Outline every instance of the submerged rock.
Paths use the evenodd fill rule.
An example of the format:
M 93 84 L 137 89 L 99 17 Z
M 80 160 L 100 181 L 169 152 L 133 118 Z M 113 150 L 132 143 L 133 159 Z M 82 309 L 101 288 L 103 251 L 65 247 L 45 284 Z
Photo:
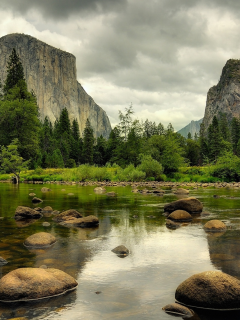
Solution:
M 40 203 L 44 201 L 39 198 L 35 197 L 32 199 L 33 204 L 34 203 Z
M 29 193 L 29 196 L 32 197 L 36 196 L 36 194 L 34 193 Z
M 240 301 L 240 281 L 237 279 L 229 275 L 219 271 L 207 271 L 192 276 L 180 284 L 176 290 L 175 297 L 177 301 L 187 306 L 194 307 L 214 309 L 220 309 L 218 310 L 229 309 L 239 309 Z
M 56 242 L 56 238 L 52 235 L 48 233 L 44 232 L 40 232 L 30 236 L 24 241 L 24 245 L 27 247 L 41 248 L 48 247 L 55 243 Z
M 62 271 L 57 269 L 50 268 L 46 269 L 38 268 L 21 268 L 10 272 L 0 279 L 0 301 L 5 302 L 27 301 L 32 300 L 36 300 L 44 298 L 49 298 L 67 292 L 67 291 L 75 289 L 78 285 L 74 278 Z
M 204 226 L 205 231 L 210 232 L 221 232 L 226 230 L 227 228 L 226 226 L 222 221 L 218 220 L 211 220 L 207 222 Z
M 96 187 L 94 190 L 94 192 L 99 193 L 105 193 L 106 191 L 107 190 L 103 187 Z
M 181 225 L 180 224 L 175 222 L 171 220 L 168 220 L 167 218 L 166 222 L 166 226 L 167 228 L 175 230 L 176 229 L 180 227 Z
M 48 213 L 53 211 L 52 207 L 48 206 L 44 207 L 42 210 L 43 212 L 47 212 Z
M 198 214 L 202 212 L 203 208 L 203 206 L 201 202 L 197 199 L 193 197 L 188 197 L 190 198 L 181 199 L 170 203 L 165 205 L 164 207 L 164 211 L 171 213 L 174 211 L 179 210 L 184 210 L 190 213 L 191 214 Z
M 97 217 L 92 215 L 89 216 L 81 218 L 70 218 L 61 222 L 60 224 L 64 226 L 71 227 L 79 227 L 84 228 L 95 227 L 99 225 L 99 221 Z
M 30 220 L 34 219 L 38 219 L 42 217 L 42 214 L 39 212 L 31 208 L 22 206 L 18 206 L 16 209 L 14 218 L 17 220 L 26 219 L 30 219 Z
M 68 220 L 70 219 L 79 218 L 83 217 L 81 216 L 83 215 L 76 210 L 74 209 L 71 209 L 67 210 L 63 212 L 56 215 L 53 219 L 54 221 L 59 222 L 63 222 Z
M 9 262 L 4 259 L 5 258 L 0 257 L 0 266 L 4 265 L 8 263 Z
M 115 192 L 110 192 L 106 193 L 107 196 L 114 197 L 117 195 Z
M 111 250 L 112 252 L 116 253 L 116 254 L 121 256 L 125 256 L 129 254 L 129 250 L 123 245 L 120 245 Z
M 51 191 L 51 189 L 46 187 L 42 187 L 44 188 L 41 188 L 41 192 L 46 192 Z
M 186 307 L 177 303 L 171 303 L 162 308 L 166 313 L 170 313 L 170 314 L 183 316 L 188 318 L 193 316 L 194 314 L 194 312 Z
M 177 188 L 179 189 L 174 189 L 172 190 L 174 194 L 189 194 L 189 190 L 181 188 Z

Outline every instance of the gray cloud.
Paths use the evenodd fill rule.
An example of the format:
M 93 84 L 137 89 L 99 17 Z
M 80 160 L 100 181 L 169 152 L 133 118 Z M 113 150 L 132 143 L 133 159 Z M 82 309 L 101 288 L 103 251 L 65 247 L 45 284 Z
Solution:
M 46 17 L 56 19 L 63 19 L 67 18 L 71 15 L 75 15 L 81 12 L 92 12 L 99 13 L 119 10 L 125 6 L 126 0 L 70 0 L 21 0 L 1 0 L 0 7 L 3 9 L 10 9 L 16 12 L 18 12 L 24 15 L 28 11 L 33 9 L 38 10 Z

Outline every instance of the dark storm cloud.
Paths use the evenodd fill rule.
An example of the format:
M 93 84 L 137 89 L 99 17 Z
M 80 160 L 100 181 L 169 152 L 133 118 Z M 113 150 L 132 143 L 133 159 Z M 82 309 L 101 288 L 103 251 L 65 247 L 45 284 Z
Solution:
M 23 14 L 27 12 L 32 9 L 37 10 L 44 16 L 49 18 L 58 19 L 63 19 L 67 18 L 71 15 L 77 14 L 81 12 L 92 12 L 98 13 L 119 10 L 126 4 L 126 0 L 16 0 L 1 0 L 0 5 L 1 9 L 10 9 L 16 12 Z

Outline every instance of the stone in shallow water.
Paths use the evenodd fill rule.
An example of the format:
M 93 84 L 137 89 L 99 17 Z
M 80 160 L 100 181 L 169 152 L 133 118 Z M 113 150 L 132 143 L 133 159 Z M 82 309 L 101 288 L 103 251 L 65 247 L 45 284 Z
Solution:
M 184 306 L 177 303 L 171 303 L 162 308 L 166 313 L 169 313 L 175 315 L 179 315 L 183 316 L 188 317 L 188 318 L 193 316 L 194 315 L 193 311 Z
M 75 227 L 88 228 L 95 227 L 99 225 L 99 219 L 95 216 L 91 215 L 86 217 L 80 218 L 70 218 L 59 223 L 62 225 L 68 227 Z
M 34 193 L 29 193 L 29 196 L 33 197 L 37 195 Z
M 30 236 L 24 241 L 24 245 L 27 247 L 41 248 L 48 247 L 55 243 L 56 242 L 56 238 L 52 235 L 49 233 L 44 232 L 40 232 Z
M 53 219 L 54 221 L 59 222 L 67 221 L 67 220 L 75 218 L 82 218 L 82 214 L 77 211 L 78 210 L 72 209 L 68 209 L 70 210 L 67 210 L 59 214 L 55 217 Z
M 168 220 L 167 218 L 166 222 L 166 226 L 167 228 L 175 230 L 176 229 L 180 227 L 181 225 L 180 224 L 175 222 L 171 220 Z
M 188 197 L 190 198 L 187 198 L 175 201 L 165 205 L 163 210 L 170 213 L 176 210 L 184 210 L 190 213 L 191 214 L 198 214 L 202 212 L 203 206 L 201 202 L 197 199 L 193 197 Z
M 53 211 L 52 207 L 48 206 L 45 207 L 41 210 L 44 212 L 52 212 Z
M 172 190 L 174 194 L 189 194 L 189 190 L 181 188 L 177 188 L 179 189 L 174 189 Z
M 8 263 L 4 258 L 0 257 L 0 266 L 4 265 Z
M 46 187 L 42 187 L 44 188 L 41 188 L 41 192 L 46 192 L 51 191 L 51 189 Z
M 219 220 L 211 220 L 207 222 L 204 226 L 205 231 L 212 232 L 221 232 L 227 229 L 226 225 L 223 222 Z
M 117 254 L 118 255 L 127 255 L 129 254 L 129 250 L 123 245 L 120 245 L 111 250 L 113 252 Z
M 46 269 L 38 268 L 21 268 L 10 272 L 3 277 L 0 281 L 0 301 L 5 302 L 36 300 L 62 294 L 68 291 L 76 288 L 77 283 L 73 277 L 62 271 L 57 269 L 50 268 Z
M 182 304 L 192 307 L 215 309 L 223 310 L 224 309 L 240 309 L 240 281 L 237 279 L 229 275 L 219 271 L 207 271 L 192 276 L 180 284 L 176 290 L 175 299 Z
M 42 217 L 42 214 L 39 212 L 35 210 L 28 207 L 20 206 L 18 206 L 15 212 L 15 216 L 13 217 L 17 220 L 28 219 L 37 219 Z
M 34 203 L 40 203 L 44 201 L 39 198 L 35 197 L 32 199 L 33 204 Z
M 177 210 L 173 212 L 168 216 L 168 220 L 169 219 L 176 221 L 180 221 L 187 222 L 192 220 L 192 216 L 186 211 L 182 210 Z

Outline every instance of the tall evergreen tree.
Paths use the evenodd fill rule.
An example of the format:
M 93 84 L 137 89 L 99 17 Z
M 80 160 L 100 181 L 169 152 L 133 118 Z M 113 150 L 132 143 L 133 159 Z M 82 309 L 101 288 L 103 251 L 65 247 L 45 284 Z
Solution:
M 93 155 L 94 139 L 93 130 L 91 126 L 90 121 L 87 119 L 85 127 L 83 134 L 83 162 L 85 163 L 92 164 L 93 162 Z
M 216 116 L 214 116 L 213 120 L 208 129 L 208 137 L 209 155 L 211 160 L 216 160 L 219 155 L 220 155 L 221 149 L 221 144 L 222 140 L 219 128 L 219 125 L 218 120 Z
M 18 54 L 17 55 L 16 51 L 14 47 L 11 54 L 9 57 L 9 59 L 7 65 L 7 77 L 5 81 L 4 88 L 4 93 L 5 95 L 8 94 L 9 90 L 13 88 L 17 85 L 20 80 L 25 80 L 24 78 L 24 74 L 23 67 Z
M 240 138 L 240 122 L 238 118 L 234 117 L 233 118 L 231 122 L 231 139 L 233 148 L 233 152 L 236 154 L 238 142 Z

